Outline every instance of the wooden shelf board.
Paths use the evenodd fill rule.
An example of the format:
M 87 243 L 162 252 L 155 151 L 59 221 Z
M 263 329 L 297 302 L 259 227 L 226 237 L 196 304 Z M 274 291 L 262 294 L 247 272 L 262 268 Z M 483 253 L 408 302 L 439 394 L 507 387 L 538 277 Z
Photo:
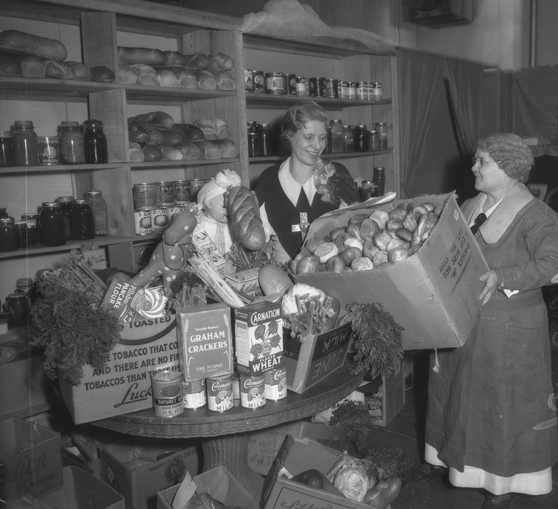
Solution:
M 385 97 L 375 100 L 367 100 L 345 99 L 320 97 L 289 95 L 280 95 L 256 93 L 247 91 L 246 96 L 247 108 L 267 107 L 271 105 L 281 105 L 279 106 L 289 105 L 304 101 L 313 101 L 319 104 L 325 109 L 342 108 L 366 106 L 373 106 L 391 104 L 391 97 Z

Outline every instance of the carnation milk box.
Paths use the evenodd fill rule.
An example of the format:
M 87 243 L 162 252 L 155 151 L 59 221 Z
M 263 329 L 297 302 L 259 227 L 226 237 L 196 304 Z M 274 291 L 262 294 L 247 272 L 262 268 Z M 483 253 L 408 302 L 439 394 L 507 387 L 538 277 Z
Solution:
M 297 282 L 308 284 L 339 300 L 342 309 L 351 302 L 368 303 L 380 303 L 385 311 L 389 312 L 397 323 L 404 328 L 402 335 L 404 350 L 459 347 L 464 344 L 480 312 L 480 302 L 478 298 L 485 284 L 478 279 L 489 269 L 485 259 L 465 220 L 456 200 L 455 193 L 445 195 L 431 195 L 379 205 L 375 199 L 323 215 L 312 223 L 307 238 L 323 238 L 335 227 L 346 226 L 350 218 L 358 214 L 370 214 L 377 208 L 388 212 L 402 203 L 412 202 L 417 205 L 427 202 L 444 207 L 436 225 L 418 251 L 411 256 L 395 264 L 366 271 L 335 273 L 322 272 L 296 275 Z
M 205 305 L 180 308 L 176 310 L 178 337 L 178 348 L 181 370 L 186 381 L 190 381 L 227 374 L 233 372 L 233 346 L 230 308 L 223 303 Z
M 281 363 L 283 355 L 283 322 L 281 312 L 281 302 L 274 302 L 263 301 L 234 310 L 235 322 L 235 347 L 237 366 L 239 372 L 251 375 L 259 375 L 276 367 Z
M 113 416 L 120 415 L 152 407 L 151 373 L 165 369 L 179 370 L 179 359 L 175 317 L 173 314 L 151 319 L 140 317 L 133 321 L 121 323 L 122 327 L 119 340 L 108 355 L 104 368 L 96 369 L 89 365 L 83 365 L 83 377 L 79 385 L 73 386 L 61 372 L 60 379 L 60 391 L 65 404 L 75 424 L 81 424 Z

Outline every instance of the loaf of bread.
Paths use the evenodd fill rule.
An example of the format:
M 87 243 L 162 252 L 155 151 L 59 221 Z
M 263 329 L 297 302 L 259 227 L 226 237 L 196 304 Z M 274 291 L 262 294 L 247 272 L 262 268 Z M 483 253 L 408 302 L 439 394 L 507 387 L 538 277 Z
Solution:
M 137 125 L 132 126 L 128 127 L 128 134 L 130 142 L 134 142 L 142 144 L 147 144 L 150 140 L 150 136 L 148 132 L 142 127 Z
M 46 59 L 44 63 L 46 74 L 49 77 L 60 79 L 69 79 L 69 80 L 74 78 L 74 73 L 72 67 L 67 63 L 51 59 Z
M 114 82 L 115 78 L 114 72 L 109 68 L 105 66 L 94 66 L 90 68 L 91 74 L 91 81 L 98 82 Z
M 179 87 L 180 85 L 179 80 L 175 73 L 172 69 L 158 69 L 157 73 L 159 82 L 161 87 Z
M 11 55 L 5 54 L 0 52 L 0 75 L 5 76 L 21 76 L 21 68 L 19 64 L 15 59 L 15 55 Z
M 200 70 L 196 72 L 196 78 L 199 89 L 212 90 L 217 90 L 217 80 L 214 73 L 208 70 Z
M 177 147 L 179 149 L 180 149 L 185 159 L 191 160 L 194 159 L 201 159 L 201 153 L 200 149 L 197 144 L 192 142 L 187 141 Z
M 74 79 L 84 81 L 90 81 L 92 76 L 91 70 L 84 64 L 80 62 L 72 61 L 65 61 L 71 67 L 74 77 Z
M 175 70 L 176 74 L 179 81 L 179 85 L 181 88 L 192 89 L 197 89 L 198 87 L 197 79 L 194 71 L 185 69 Z
M 172 146 L 163 146 L 162 149 L 163 160 L 183 160 L 184 156 L 180 148 Z
M 186 61 L 184 67 L 191 70 L 198 70 L 209 69 L 211 66 L 211 60 L 209 56 L 205 54 L 199 54 L 185 55 Z
M 147 143 L 155 145 L 160 145 L 164 144 L 164 136 L 162 130 L 152 124 L 147 123 L 139 125 L 146 131 L 149 136 L 149 140 Z
M 129 157 L 131 162 L 140 162 L 144 161 L 144 155 L 142 151 L 141 146 L 137 143 L 133 142 L 129 142 Z
M 164 51 L 165 57 L 166 55 L 167 60 L 165 65 L 168 67 L 181 67 L 187 64 L 187 59 L 184 54 L 176 51 Z
M 118 79 L 119 83 L 124 84 L 137 84 L 138 80 L 138 76 L 134 70 L 129 64 L 123 63 L 118 63 Z
M 200 159 L 221 159 L 221 151 L 220 147 L 216 142 L 216 140 L 204 140 L 196 143 L 200 151 Z
M 230 70 L 234 68 L 234 60 L 230 57 L 226 55 L 221 53 L 216 53 L 218 54 L 213 54 L 209 55 L 211 62 L 209 69 L 215 72 L 225 70 Z
M 128 118 L 128 126 L 134 125 L 151 124 L 156 127 L 162 129 L 169 129 L 173 127 L 174 123 L 172 116 L 162 111 L 156 111 L 147 113 Z
M 215 77 L 217 85 L 217 90 L 236 90 L 236 85 L 234 79 L 228 71 L 219 71 L 215 73 Z
M 130 66 L 133 70 L 137 76 L 137 84 L 144 86 L 159 86 L 158 72 L 154 68 L 149 65 L 145 64 L 130 64 Z
M 221 140 L 230 138 L 231 135 L 227 123 L 222 119 L 217 118 L 212 120 L 212 124 L 217 134 L 217 139 Z
M 41 60 L 35 57 L 27 55 L 10 54 L 8 53 L 0 52 L 0 74 L 4 75 L 21 76 L 29 78 L 46 78 L 46 70 L 44 65 Z
M 221 154 L 221 158 L 234 158 L 238 156 L 238 152 L 235 144 L 232 140 L 226 139 L 216 140 L 215 142 L 220 148 Z
M 137 47 L 126 47 L 118 46 L 117 50 L 119 62 L 131 64 L 163 65 L 167 63 L 167 57 L 161 50 L 156 49 Z
M 202 130 L 198 126 L 191 124 L 175 123 L 172 129 L 180 130 L 182 132 L 185 141 L 194 142 L 198 142 L 204 140 L 204 134 Z
M 144 161 L 149 162 L 154 162 L 162 160 L 163 156 L 162 152 L 158 147 L 154 145 L 149 144 L 144 146 L 142 150 L 144 157 Z
M 45 59 L 50 59 L 58 61 L 64 61 L 67 56 L 67 52 L 66 48 L 60 41 L 46 38 L 15 30 L 5 30 L 0 33 L 0 50 L 4 50 L 13 53 L 29 55 Z
M 198 119 L 193 123 L 200 128 L 204 135 L 204 140 L 218 140 L 217 130 L 215 128 L 214 123 L 212 119 Z
M 251 250 L 258 250 L 263 248 L 265 244 L 265 233 L 257 200 L 253 192 L 246 188 L 241 186 L 237 186 L 225 192 L 226 206 L 230 222 L 233 241 L 239 243 L 245 248 Z
M 160 130 L 164 138 L 164 145 L 175 146 L 180 145 L 186 141 L 183 134 L 181 130 L 175 129 L 174 130 L 174 126 L 170 129 Z

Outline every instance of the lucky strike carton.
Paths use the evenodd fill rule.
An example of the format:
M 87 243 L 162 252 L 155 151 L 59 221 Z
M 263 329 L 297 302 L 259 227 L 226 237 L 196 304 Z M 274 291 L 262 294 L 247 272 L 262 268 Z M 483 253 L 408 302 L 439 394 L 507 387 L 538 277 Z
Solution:
M 280 365 L 283 354 L 283 322 L 281 312 L 281 303 L 263 301 L 234 310 L 235 320 L 235 349 L 238 372 L 252 375 L 259 375 Z
M 179 360 L 182 372 L 186 381 L 192 381 L 233 372 L 233 347 L 230 308 L 223 303 L 205 305 L 180 308 L 176 310 L 176 317 L 177 323 Z

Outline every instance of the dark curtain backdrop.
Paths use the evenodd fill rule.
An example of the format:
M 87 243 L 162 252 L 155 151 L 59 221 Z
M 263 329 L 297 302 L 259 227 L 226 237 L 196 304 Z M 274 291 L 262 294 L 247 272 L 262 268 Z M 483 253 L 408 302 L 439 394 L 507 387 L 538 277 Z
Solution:
M 446 96 L 459 157 L 468 164 L 476 149 L 476 141 L 485 134 L 482 103 L 483 97 L 483 65 L 409 49 L 398 50 L 401 166 L 401 197 L 411 197 L 413 193 L 413 185 L 424 171 L 423 161 L 433 117 L 435 101 L 439 93 Z M 442 163 L 439 171 L 443 171 Z

